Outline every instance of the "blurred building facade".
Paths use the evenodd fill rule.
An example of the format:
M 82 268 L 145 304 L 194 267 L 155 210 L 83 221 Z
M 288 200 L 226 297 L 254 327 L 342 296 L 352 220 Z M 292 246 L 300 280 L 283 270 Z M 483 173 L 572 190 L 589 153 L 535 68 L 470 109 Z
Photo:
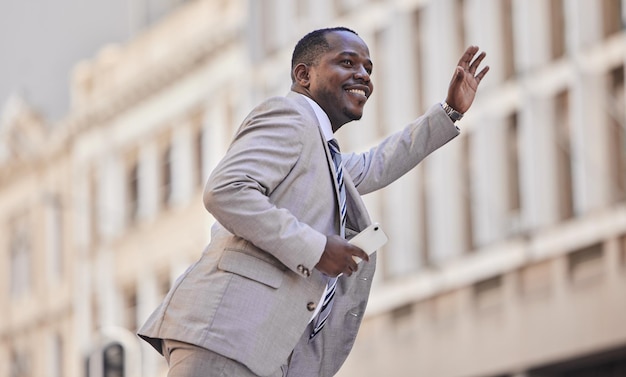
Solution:
M 199 256 L 207 241 L 212 220 L 200 201 L 204 180 L 222 155 L 241 120 L 259 100 L 289 91 L 289 59 L 295 41 L 313 28 L 342 25 L 355 29 L 369 45 L 374 64 L 375 90 L 362 120 L 337 132 L 343 150 L 364 150 L 444 98 L 450 76 L 466 44 L 476 44 L 486 51 L 491 70 L 472 109 L 460 123 L 462 134 L 394 185 L 365 198 L 373 218 L 382 224 L 391 240 L 380 252 L 377 278 L 361 332 L 340 376 L 535 377 L 626 376 L 626 106 L 624 79 L 626 55 L 625 0 L 262 0 L 199 0 L 186 2 L 123 46 L 106 46 L 95 59 L 77 64 L 72 83 L 72 110 L 54 128 L 18 97 L 5 104 L 0 125 L 0 241 L 0 377 L 96 377 L 106 363 L 111 376 L 122 376 L 119 364 L 124 364 L 126 377 L 166 375 L 163 359 L 132 335 L 166 293 L 174 279 Z

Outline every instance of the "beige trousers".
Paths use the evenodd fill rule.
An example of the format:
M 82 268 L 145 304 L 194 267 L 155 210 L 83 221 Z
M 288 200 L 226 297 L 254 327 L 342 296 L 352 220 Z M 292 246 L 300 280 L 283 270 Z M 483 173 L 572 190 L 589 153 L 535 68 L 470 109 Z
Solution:
M 281 368 L 269 376 L 259 376 L 255 374 L 242 364 L 211 351 L 195 345 L 174 340 L 163 340 L 163 352 L 169 366 L 168 377 L 314 377 L 322 376 L 318 352 L 313 351 L 320 346 L 315 347 L 309 339 L 309 335 L 313 329 L 310 323 L 289 358 Z
M 262 377 L 255 374 L 242 364 L 206 349 L 199 347 L 195 345 L 174 340 L 163 340 L 163 347 L 164 354 L 169 366 L 169 370 L 168 377 Z M 284 377 L 285 373 L 283 371 L 286 367 L 267 377 Z

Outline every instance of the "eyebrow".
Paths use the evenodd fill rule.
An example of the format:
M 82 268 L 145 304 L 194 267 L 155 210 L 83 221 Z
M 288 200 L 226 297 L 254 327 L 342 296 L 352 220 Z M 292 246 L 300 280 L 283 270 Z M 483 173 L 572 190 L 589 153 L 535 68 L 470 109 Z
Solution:
M 343 51 L 338 54 L 339 58 L 340 57 L 344 55 L 348 55 L 352 57 L 358 58 L 359 56 L 359 54 L 355 52 L 351 51 Z M 373 68 L 373 63 L 370 58 L 366 59 L 367 63 Z

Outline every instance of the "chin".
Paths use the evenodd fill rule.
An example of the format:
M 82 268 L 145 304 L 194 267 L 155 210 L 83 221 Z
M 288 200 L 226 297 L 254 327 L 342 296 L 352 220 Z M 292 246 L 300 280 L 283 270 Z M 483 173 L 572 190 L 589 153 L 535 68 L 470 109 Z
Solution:
M 361 113 L 359 114 L 352 114 L 350 117 L 351 121 L 357 121 L 361 119 L 363 114 Z
M 344 113 L 349 120 L 351 121 L 360 120 L 362 117 L 363 113 L 362 109 L 361 111 L 345 111 Z

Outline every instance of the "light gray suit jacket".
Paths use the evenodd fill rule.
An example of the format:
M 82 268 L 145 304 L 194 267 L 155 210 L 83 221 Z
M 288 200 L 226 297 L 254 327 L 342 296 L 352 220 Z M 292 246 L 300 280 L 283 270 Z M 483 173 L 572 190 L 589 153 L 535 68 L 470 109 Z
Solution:
M 177 280 L 164 300 L 139 331 L 139 335 L 161 352 L 161 339 L 173 339 L 198 345 L 240 362 L 258 375 L 267 375 L 278 370 L 287 359 L 301 337 L 324 290 L 327 278 L 314 268 L 323 253 L 327 235 L 339 234 L 339 208 L 334 165 L 313 109 L 301 95 L 291 92 L 285 97 L 271 98 L 256 107 L 243 122 L 225 156 L 210 176 L 205 191 L 204 204 L 217 221 L 212 230 L 211 241 L 198 260 Z M 435 105 L 427 113 L 367 152 L 359 154 L 343 154 L 348 209 L 346 234 L 348 239 L 371 223 L 360 196 L 384 187 L 408 171 L 430 153 L 456 136 L 459 132 L 439 105 Z M 317 365 L 311 365 L 310 376 L 333 376 L 341 366 L 352 347 L 366 307 L 376 261 L 375 253 L 369 263 L 360 264 L 358 272 L 340 278 L 331 316 L 324 329 L 310 342 L 312 359 Z

